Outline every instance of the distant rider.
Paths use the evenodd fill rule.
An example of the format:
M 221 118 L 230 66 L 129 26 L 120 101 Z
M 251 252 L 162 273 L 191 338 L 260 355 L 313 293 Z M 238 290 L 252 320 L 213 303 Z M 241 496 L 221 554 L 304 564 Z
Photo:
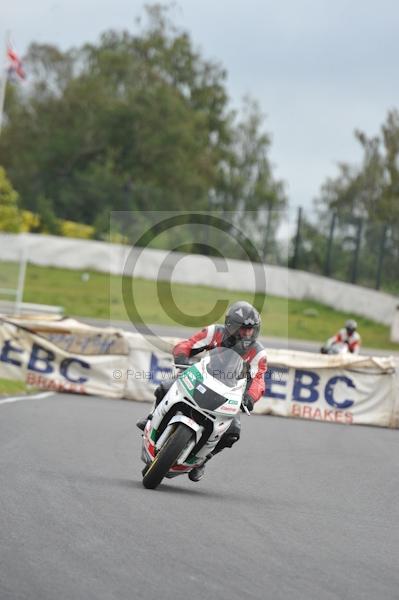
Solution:
M 244 301 L 238 301 L 230 306 L 225 316 L 225 325 L 214 324 L 206 327 L 189 338 L 175 345 L 172 351 L 176 365 L 188 365 L 190 358 L 203 351 L 207 351 L 217 347 L 231 348 L 239 354 L 248 365 L 248 381 L 243 403 L 248 410 L 252 412 L 255 402 L 262 396 L 265 389 L 264 376 L 267 370 L 266 350 L 257 340 L 259 333 L 261 321 L 258 311 L 250 304 Z M 215 455 L 225 448 L 230 447 L 239 440 L 241 426 L 239 416 L 236 416 L 228 429 L 221 438 L 211 454 Z M 156 407 L 174 382 L 173 380 L 167 384 L 162 384 L 155 390 L 156 402 Z M 189 478 L 196 482 L 200 480 L 204 474 L 206 461 L 201 465 L 195 468 L 189 474 Z M 138 421 L 137 426 L 144 431 L 147 418 Z
M 357 323 L 354 319 L 350 319 L 345 322 L 345 327 L 338 331 L 338 333 L 327 341 L 325 348 L 326 348 L 325 352 L 327 352 L 330 346 L 336 343 L 346 344 L 349 352 L 355 354 L 359 353 L 360 348 L 361 344 L 361 338 L 357 330 Z

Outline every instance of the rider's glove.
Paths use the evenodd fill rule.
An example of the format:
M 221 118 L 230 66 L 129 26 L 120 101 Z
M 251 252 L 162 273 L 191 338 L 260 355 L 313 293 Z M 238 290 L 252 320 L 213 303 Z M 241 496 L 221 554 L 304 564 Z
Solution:
M 254 406 L 254 402 L 252 397 L 247 393 L 246 393 L 243 399 L 242 403 L 250 412 L 253 410 Z

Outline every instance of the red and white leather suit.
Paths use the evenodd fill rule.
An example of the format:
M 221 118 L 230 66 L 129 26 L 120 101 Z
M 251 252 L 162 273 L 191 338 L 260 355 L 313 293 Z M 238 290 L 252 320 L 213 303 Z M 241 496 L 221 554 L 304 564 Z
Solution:
M 188 339 L 180 342 L 173 347 L 173 355 L 177 364 L 179 356 L 189 358 L 205 350 L 209 350 L 213 348 L 226 345 L 226 339 L 228 335 L 224 325 L 214 324 L 204 328 L 193 335 Z M 263 395 L 265 388 L 265 374 L 267 370 L 267 364 L 266 351 L 262 345 L 258 342 L 254 341 L 244 350 L 240 353 L 243 359 L 250 366 L 250 376 L 251 380 L 246 392 L 251 398 L 254 404 Z
M 330 343 L 347 343 L 349 352 L 354 353 L 358 353 L 360 349 L 361 342 L 361 338 L 358 332 L 354 331 L 350 336 L 345 328 L 342 328 L 338 333 L 329 340 Z

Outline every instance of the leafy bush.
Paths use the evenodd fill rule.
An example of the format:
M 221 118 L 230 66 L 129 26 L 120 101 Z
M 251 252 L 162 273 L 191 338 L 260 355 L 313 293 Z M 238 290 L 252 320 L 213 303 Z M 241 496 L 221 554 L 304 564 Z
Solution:
M 18 208 L 18 194 L 13 188 L 7 176 L 4 168 L 0 166 L 0 231 L 16 233 L 20 231 L 22 221 L 21 214 Z

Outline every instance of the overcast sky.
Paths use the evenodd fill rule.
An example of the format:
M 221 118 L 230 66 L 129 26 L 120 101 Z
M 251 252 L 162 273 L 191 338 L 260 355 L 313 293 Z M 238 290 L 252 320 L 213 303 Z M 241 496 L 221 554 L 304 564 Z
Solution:
M 286 181 L 291 206 L 302 205 L 309 208 L 326 177 L 337 173 L 336 164 L 340 161 L 358 163 L 362 155 L 353 135 L 354 128 L 358 128 L 371 135 L 377 134 L 388 110 L 399 105 L 399 0 L 234 0 L 180 0 L 174 11 L 176 23 L 189 31 L 195 43 L 205 57 L 219 60 L 228 70 L 227 85 L 233 107 L 237 107 L 244 95 L 248 93 L 258 100 L 266 117 L 265 128 L 273 138 L 271 154 L 276 176 Z M 144 2 L 135 0 L 14 0 L 3 4 L 1 11 L 3 30 L 11 29 L 14 48 L 22 55 L 31 41 L 54 43 L 64 49 L 97 39 L 101 32 L 110 28 L 136 30 L 135 17 L 141 14 Z

